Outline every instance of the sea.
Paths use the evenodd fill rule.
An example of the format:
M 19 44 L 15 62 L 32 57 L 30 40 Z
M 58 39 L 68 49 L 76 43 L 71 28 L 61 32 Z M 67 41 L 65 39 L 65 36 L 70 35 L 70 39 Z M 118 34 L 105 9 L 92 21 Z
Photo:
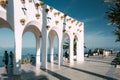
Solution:
M 31 55 L 35 57 L 36 53 L 36 48 L 22 48 L 22 59 L 27 57 Z M 9 55 L 10 51 L 12 51 L 14 54 L 14 48 L 1 48 L 0 46 L 0 67 L 3 67 L 4 65 L 4 63 L 2 62 L 4 51 L 7 50 Z M 57 59 L 58 55 L 57 56 L 58 52 L 58 48 L 54 48 L 54 60 Z M 50 61 L 50 48 L 48 48 L 48 50 L 47 57 L 48 55 L 47 60 Z M 116 48 L 115 51 L 120 51 L 120 48 Z M 86 53 L 87 52 L 88 52 L 89 49 L 84 49 Z M 63 50 L 63 52 L 64 54 L 66 50 Z M 107 48 L 106 47 L 106 49 L 107 49 Z M 110 48 L 109 47 L 109 49 L 110 49 Z
M 22 48 L 22 59 L 27 57 L 28 56 L 32 55 L 33 56 L 35 57 L 36 53 L 36 48 Z M 7 50 L 8 54 L 9 54 L 11 50 L 14 54 L 14 48 L 0 48 L 0 67 L 3 67 L 4 65 L 3 60 L 2 62 L 4 51 Z M 58 50 L 57 48 L 54 48 L 54 56 L 55 54 L 54 59 L 56 59 L 57 58 Z M 50 48 L 48 48 L 48 54 L 47 52 L 48 57 L 48 61 L 50 61 Z

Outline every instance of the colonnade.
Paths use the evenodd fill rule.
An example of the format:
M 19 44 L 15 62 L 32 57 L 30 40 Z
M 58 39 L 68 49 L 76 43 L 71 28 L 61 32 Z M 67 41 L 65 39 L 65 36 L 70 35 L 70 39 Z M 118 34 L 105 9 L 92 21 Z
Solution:
M 56 35 L 57 36 L 58 44 L 58 64 L 59 66 L 63 64 L 63 47 L 64 43 L 63 41 L 66 37 L 69 41 L 69 47 L 68 51 L 70 56 L 69 59 L 70 64 L 73 64 L 74 62 L 74 58 L 73 60 L 74 54 L 74 38 L 75 38 L 77 43 L 76 48 L 76 57 L 77 62 L 84 62 L 84 23 L 77 20 L 65 14 L 46 4 L 45 3 L 38 0 L 0 0 L 0 28 L 4 27 L 8 28 L 12 30 L 14 34 L 14 48 L 15 52 L 14 69 L 14 74 L 17 75 L 21 74 L 21 59 L 22 51 L 21 53 L 22 45 L 22 38 L 25 33 L 30 31 L 31 32 L 35 35 L 36 45 L 36 68 L 40 68 L 47 69 L 47 55 L 48 49 L 47 51 L 48 43 L 48 38 L 50 41 L 50 62 L 54 62 L 54 60 L 53 55 L 54 53 L 53 48 L 54 50 L 53 41 Z M 43 51 L 40 51 L 41 50 Z M 40 59 L 41 58 L 43 59 Z

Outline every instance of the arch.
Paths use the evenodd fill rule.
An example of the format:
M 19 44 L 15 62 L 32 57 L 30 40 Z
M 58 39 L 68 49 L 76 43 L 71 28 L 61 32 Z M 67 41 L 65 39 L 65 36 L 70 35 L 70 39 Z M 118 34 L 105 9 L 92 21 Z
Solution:
M 69 56 L 70 54 L 69 55 L 70 50 L 70 34 L 67 30 L 67 32 L 63 33 L 63 44 L 62 42 L 63 46 L 62 52 L 63 50 L 62 56 L 65 57 L 61 59 L 65 59 L 61 61 L 65 61 L 61 63 L 65 64 L 64 63 L 64 62 L 67 63 L 68 63 L 68 58 L 66 58 L 66 54 L 65 53 L 67 52 Z
M 76 33 L 75 35 L 76 41 L 77 39 L 76 44 L 77 42 L 76 49 L 76 58 L 77 62 L 83 62 L 84 60 L 84 55 L 83 48 L 84 46 L 82 40 L 81 33 Z
M 57 37 L 58 41 L 58 47 L 60 45 L 59 38 L 59 29 L 55 27 L 53 27 L 49 32 L 48 36 L 50 41 L 50 62 L 53 63 L 54 61 L 54 55 L 53 51 L 54 53 L 54 48 L 56 47 L 54 47 L 55 35 Z M 59 54 L 59 49 L 58 52 Z M 56 45 L 57 45 L 57 44 L 56 43 Z
M 24 33 L 28 32 L 32 32 L 34 34 L 36 42 L 36 67 L 39 68 L 40 68 L 40 42 L 41 42 L 40 38 L 42 38 L 41 29 L 41 24 L 35 21 L 32 21 L 28 23 L 25 27 L 22 34 L 23 37 Z
M 8 22 L 1 18 L 0 19 L 0 31 L 2 31 L 2 34 L 0 34 L 1 39 L 0 40 L 1 44 L 0 42 L 0 53 L 3 53 L 1 54 L 0 55 L 0 59 L 1 57 L 0 61 L 1 65 L 0 63 L 0 67 L 4 65 L 2 61 L 1 63 L 2 59 L 2 57 L 4 53 L 5 49 L 6 51 L 7 49 L 8 55 L 11 50 L 14 54 L 14 33 L 12 29 L 10 27 Z M 1 30 L 1 28 L 2 28 L 2 29 Z M 11 63 L 11 60 L 10 61 Z
M 63 36 L 64 39 L 67 35 L 69 40 L 68 45 L 69 47 L 67 51 L 68 51 L 69 57 L 68 56 L 70 64 L 71 65 L 73 65 L 73 35 L 70 31 L 66 31 Z
M 15 31 L 13 29 L 7 21 L 1 17 L 0 18 L 0 28 L 6 27 L 7 28 L 12 29 L 10 30 Z
M 74 52 L 74 61 L 77 61 L 78 60 L 77 56 L 79 56 L 78 53 L 79 55 L 78 51 L 79 53 L 78 49 L 79 45 L 78 47 L 79 43 L 78 41 L 79 37 L 78 38 L 79 34 L 75 33 L 77 34 L 74 34 L 74 40 L 73 38 L 74 42 L 73 44 L 74 48 L 73 46 L 74 50 L 73 48 Z
M 32 21 L 28 23 L 25 27 L 23 31 L 23 35 L 22 33 L 23 36 L 25 32 L 29 31 L 33 32 L 36 37 L 37 35 L 41 36 L 41 26 L 42 26 L 39 22 L 35 21 Z
M 69 32 L 71 31 L 67 31 L 63 34 L 63 38 L 65 38 L 67 35 L 70 41 L 71 37 L 70 35 L 73 35 Z

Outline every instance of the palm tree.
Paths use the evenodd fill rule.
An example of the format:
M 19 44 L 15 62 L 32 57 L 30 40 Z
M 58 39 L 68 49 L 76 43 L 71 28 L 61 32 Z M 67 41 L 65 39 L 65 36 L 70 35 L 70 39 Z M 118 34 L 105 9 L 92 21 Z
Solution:
M 110 7 L 109 11 L 106 12 L 106 15 L 109 20 L 110 20 L 110 24 L 116 26 L 116 30 L 115 28 L 114 32 L 117 37 L 116 41 L 120 41 L 120 0 L 114 0 L 113 5 L 114 3 L 114 5 Z M 112 1 L 113 0 L 111 0 L 111 1 Z

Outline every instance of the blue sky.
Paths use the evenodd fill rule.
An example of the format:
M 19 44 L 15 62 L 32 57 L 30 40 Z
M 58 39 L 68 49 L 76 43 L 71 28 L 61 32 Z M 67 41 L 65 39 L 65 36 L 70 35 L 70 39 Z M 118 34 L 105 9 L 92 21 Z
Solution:
M 46 3 L 51 6 L 52 6 L 57 9 L 64 13 L 65 13 L 74 18 L 80 21 L 84 22 L 85 26 L 84 25 L 85 33 L 85 43 L 88 48 L 94 48 L 98 47 L 105 48 L 120 48 L 120 42 L 115 42 L 116 37 L 115 36 L 113 33 L 114 28 L 113 26 L 109 26 L 107 25 L 109 21 L 105 18 L 105 13 L 108 9 L 110 5 L 110 3 L 104 3 L 103 0 L 40 0 Z
M 105 12 L 108 10 L 110 3 L 104 3 L 103 0 L 40 0 L 42 1 L 51 6 L 52 6 L 57 9 L 64 13 L 65 13 L 70 16 L 80 21 L 84 22 L 85 26 L 84 25 L 85 33 L 85 45 L 89 48 L 119 48 L 120 50 L 120 42 L 117 42 L 116 44 L 115 40 L 116 38 L 112 31 L 114 30 L 114 28 L 113 26 L 109 26 L 107 25 L 108 21 L 105 17 Z M 0 37 L 1 35 L 0 43 L 0 47 L 13 47 L 14 45 L 13 33 L 12 31 L 5 28 L 0 28 Z M 26 47 L 35 47 L 35 38 L 33 34 L 29 32 L 27 32 L 23 37 L 23 46 Z

